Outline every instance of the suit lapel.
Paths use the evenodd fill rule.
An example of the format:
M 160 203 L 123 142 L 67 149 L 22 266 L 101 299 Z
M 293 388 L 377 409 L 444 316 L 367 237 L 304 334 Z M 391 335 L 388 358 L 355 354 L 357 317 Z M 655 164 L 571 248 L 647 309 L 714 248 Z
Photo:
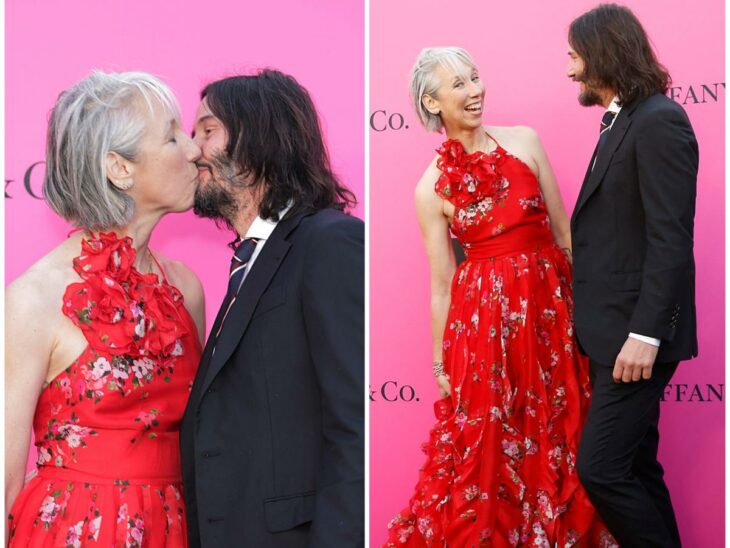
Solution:
M 596 160 L 596 155 L 598 151 L 596 147 L 584 179 L 572 216 L 572 220 L 575 219 L 579 211 L 590 197 L 598 188 L 603 179 L 610 164 L 613 156 L 623 139 L 631 123 L 631 115 L 637 104 L 636 100 L 633 102 L 624 106 L 619 113 L 609 133 L 604 145 Z M 595 158 L 595 166 L 592 165 Z
M 587 187 L 587 181 L 591 173 L 591 167 L 594 163 L 598 149 L 598 144 L 596 144 L 587 169 L 576 201 L 576 205 L 571 216 L 571 230 L 573 227 L 573 222 L 575 218 L 578 211 L 578 204 L 582 204 L 584 200 L 583 199 L 585 195 Z
M 208 362 L 202 361 L 198 376 L 203 379 L 198 398 L 203 395 L 235 349 L 248 326 L 259 299 L 272 280 L 291 245 L 286 239 L 308 212 L 301 212 L 287 219 L 280 221 L 265 244 L 246 277 L 235 301 L 224 321 L 217 339 L 213 340 L 222 318 L 222 312 L 220 312 L 207 343 L 204 356 L 210 354 Z
M 201 392 L 201 385 L 204 380 L 209 367 L 212 354 L 215 347 L 215 337 L 212 335 L 218 332 L 220 324 L 224 316 L 226 299 L 225 296 L 214 322 L 201 357 L 200 364 L 194 382 L 190 397 L 191 401 L 197 401 Z

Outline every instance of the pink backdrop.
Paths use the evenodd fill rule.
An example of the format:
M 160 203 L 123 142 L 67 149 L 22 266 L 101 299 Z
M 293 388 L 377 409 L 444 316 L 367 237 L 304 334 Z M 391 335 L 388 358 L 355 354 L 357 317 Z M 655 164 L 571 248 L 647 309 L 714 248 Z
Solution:
M 362 4 L 333 0 L 270 2 L 239 2 L 235 0 L 209 0 L 205 2 L 187 2 L 132 0 L 118 2 L 33 0 L 26 2 L 8 2 L 6 9 L 6 180 L 13 180 L 6 189 L 11 198 L 6 200 L 6 284 L 63 239 L 68 231 L 66 224 L 26 191 L 23 179 L 30 165 L 43 160 L 47 116 L 58 94 L 97 67 L 108 71 L 140 70 L 156 74 L 169 84 L 180 100 L 184 128 L 191 129 L 200 90 L 211 80 L 267 66 L 292 74 L 309 90 L 319 111 L 335 170 L 362 202 L 364 194 L 364 138 L 363 115 L 364 89 L 364 9 Z M 183 261 L 199 275 L 206 292 L 208 328 L 212 322 L 225 289 L 230 250 L 225 246 L 231 235 L 216 228 L 213 223 L 189 213 L 165 217 L 152 236 L 152 249 Z M 32 170 L 29 178 L 31 190 L 40 197 L 44 164 Z M 364 206 L 360 204 L 354 213 L 362 218 Z
M 44 159 L 47 116 L 59 93 L 96 68 L 108 71 L 138 70 L 153 73 L 169 84 L 180 100 L 184 128 L 191 129 L 200 91 L 209 81 L 263 67 L 274 67 L 292 75 L 309 90 L 318 108 L 334 169 L 344 183 L 354 191 L 359 201 L 364 202 L 364 10 L 362 3 L 333 0 L 240 3 L 235 0 L 209 0 L 205 2 L 188 2 L 129 0 L 117 2 L 32 0 L 6 3 L 6 198 L 5 203 L 6 285 L 69 234 L 68 224 L 54 215 L 42 200 L 35 199 L 25 188 L 25 179 L 32 193 L 41 197 L 44 163 L 28 169 Z M 230 253 L 231 233 L 217 229 L 212 222 L 187 213 L 164 217 L 153 234 L 151 249 L 184 262 L 198 274 L 206 293 L 207 329 L 211 326 L 225 290 Z M 362 218 L 365 206 L 362 202 L 353 213 Z
M 419 125 L 408 101 L 408 73 L 419 51 L 426 46 L 460 45 L 474 56 L 486 86 L 485 123 L 497 125 L 530 125 L 539 131 L 558 177 L 567 210 L 572 211 L 595 141 L 602 110 L 581 108 L 576 101 L 577 85 L 565 77 L 567 58 L 567 28 L 572 19 L 599 3 L 595 0 L 567 0 L 563 2 L 505 2 L 464 0 L 455 4 L 434 0 L 371 0 L 371 54 L 370 307 L 371 384 L 370 423 L 370 515 L 371 547 L 383 544 L 387 522 L 408 503 L 424 456 L 419 449 L 434 421 L 432 405 L 438 394 L 431 372 L 428 269 L 412 203 L 414 187 L 444 136 L 426 133 Z M 696 132 L 700 148 L 695 257 L 697 264 L 700 358 L 680 366 L 662 408 L 660 457 L 664 463 L 685 546 L 724 547 L 724 404 L 714 391 L 721 393 L 724 387 L 724 157 L 724 8 L 721 0 L 636 0 L 626 2 L 642 21 L 674 79 L 673 97 L 684 105 Z

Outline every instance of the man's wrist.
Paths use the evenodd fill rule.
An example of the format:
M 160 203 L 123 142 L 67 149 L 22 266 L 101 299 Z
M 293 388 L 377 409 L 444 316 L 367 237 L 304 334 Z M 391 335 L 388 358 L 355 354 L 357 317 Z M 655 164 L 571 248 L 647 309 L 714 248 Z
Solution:
M 630 332 L 629 337 L 646 343 L 650 344 L 654 346 L 659 347 L 662 340 L 651 337 Z

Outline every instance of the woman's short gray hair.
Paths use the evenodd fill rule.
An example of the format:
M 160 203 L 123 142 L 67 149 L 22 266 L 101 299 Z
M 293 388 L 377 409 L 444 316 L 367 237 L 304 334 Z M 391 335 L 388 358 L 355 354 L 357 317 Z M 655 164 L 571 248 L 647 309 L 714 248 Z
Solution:
M 441 65 L 454 70 L 458 73 L 462 71 L 460 65 L 466 65 L 470 70 L 476 67 L 474 61 L 466 50 L 456 47 L 429 47 L 421 51 L 411 72 L 410 93 L 413 106 L 421 122 L 428 131 L 440 131 L 443 126 L 440 116 L 429 112 L 423 104 L 423 95 L 435 96 L 441 84 L 434 75 L 436 68 Z
M 95 71 L 71 88 L 61 93 L 51 113 L 47 134 L 46 171 L 43 190 L 45 199 L 53 210 L 76 226 L 92 230 L 106 229 L 127 225 L 134 212 L 134 201 L 128 194 L 112 185 L 106 174 L 106 160 L 108 152 L 114 152 L 130 161 L 139 161 L 139 142 L 146 131 L 143 105 L 153 114 L 156 105 L 172 118 L 179 120 L 179 108 L 175 97 L 167 85 L 152 75 L 140 72 L 108 73 Z

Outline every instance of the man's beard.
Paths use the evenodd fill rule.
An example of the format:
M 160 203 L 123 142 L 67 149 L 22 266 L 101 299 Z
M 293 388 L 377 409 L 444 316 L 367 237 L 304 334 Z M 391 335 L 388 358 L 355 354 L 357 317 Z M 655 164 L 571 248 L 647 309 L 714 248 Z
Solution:
M 595 87 L 591 86 L 586 80 L 576 79 L 577 82 L 583 82 L 585 86 L 585 89 L 579 93 L 578 100 L 580 105 L 586 107 L 603 104 L 602 99 Z
M 579 104 L 585 107 L 588 107 L 596 105 L 601 105 L 603 104 L 600 96 L 592 89 L 586 89 L 585 91 L 580 93 L 578 97 Z
M 198 165 L 207 168 L 210 174 L 210 180 L 199 184 L 195 193 L 193 210 L 196 215 L 224 222 L 228 227 L 232 227 L 232 222 L 239 209 L 239 199 L 233 189 L 242 186 L 241 177 L 238 173 L 234 162 L 223 154 L 215 155 L 210 164 L 198 161 Z

